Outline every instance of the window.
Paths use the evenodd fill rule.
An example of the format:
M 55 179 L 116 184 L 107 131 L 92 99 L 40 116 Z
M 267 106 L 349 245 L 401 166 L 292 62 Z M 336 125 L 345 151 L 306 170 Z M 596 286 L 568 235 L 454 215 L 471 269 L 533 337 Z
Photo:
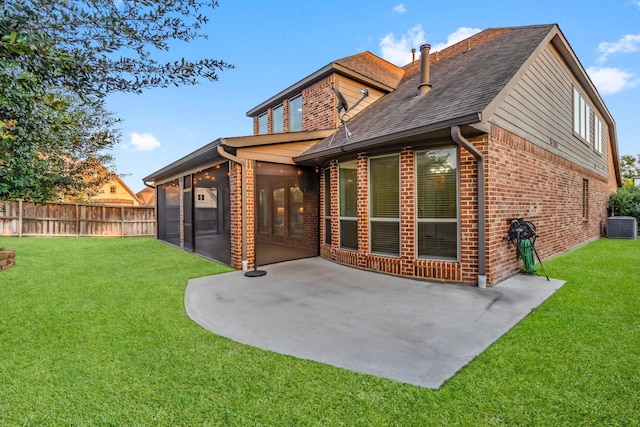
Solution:
M 303 219 L 304 209 L 303 205 L 304 195 L 299 186 L 297 180 L 294 184 L 290 184 L 289 193 L 289 236 L 302 237 L 304 232 L 303 224 L 304 225 Z
M 331 181 L 330 177 L 331 173 L 330 167 L 324 170 L 324 216 L 325 228 L 324 226 L 325 234 L 325 244 L 331 245 Z
M 587 179 L 583 179 L 582 192 L 582 211 L 583 219 L 587 219 L 588 217 L 588 181 Z
M 282 105 L 275 107 L 272 111 L 272 125 L 273 133 L 280 133 L 284 132 L 284 125 L 283 106 Z
M 416 152 L 417 204 L 417 222 L 418 232 L 417 241 L 418 257 L 435 259 L 458 260 L 458 228 L 459 224 L 458 211 L 458 192 L 457 149 L 452 148 L 436 150 Z
M 110 186 L 110 194 L 116 194 L 116 190 L 117 192 L 116 186 Z
M 573 109 L 574 133 L 578 135 L 586 141 L 591 143 L 590 124 L 589 120 L 590 116 L 590 107 L 578 89 L 574 87 L 573 92 Z
M 303 119 L 302 110 L 302 97 L 301 95 L 294 98 L 289 101 L 289 132 L 302 131 L 302 117 Z
M 343 248 L 357 250 L 358 246 L 357 231 L 357 165 L 356 161 L 350 161 L 339 164 L 339 193 L 340 197 L 339 202 L 340 240 L 340 247 Z
M 265 184 L 260 184 L 258 191 L 258 207 L 259 211 L 258 218 L 258 233 L 269 234 L 271 230 L 270 228 L 271 218 L 270 214 L 269 191 L 269 186 Z
M 258 134 L 267 134 L 268 132 L 268 115 L 269 114 L 265 113 L 258 117 Z
M 273 235 L 285 235 L 285 225 L 284 221 L 285 217 L 285 188 L 282 187 L 274 189 L 272 194 L 273 206 Z
M 599 153 L 602 153 L 602 123 L 598 117 L 594 115 L 594 150 Z
M 370 226 L 370 249 L 372 253 L 400 256 L 400 184 L 399 155 L 381 157 L 371 158 L 369 164 L 369 184 L 370 204 L 369 208 Z

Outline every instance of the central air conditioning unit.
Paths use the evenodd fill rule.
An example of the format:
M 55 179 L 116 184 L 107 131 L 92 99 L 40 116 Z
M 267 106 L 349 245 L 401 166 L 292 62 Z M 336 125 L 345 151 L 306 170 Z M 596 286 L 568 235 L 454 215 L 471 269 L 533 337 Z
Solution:
M 606 236 L 610 238 L 633 239 L 637 239 L 637 230 L 638 228 L 636 219 L 634 217 L 622 216 L 608 217 L 606 221 Z

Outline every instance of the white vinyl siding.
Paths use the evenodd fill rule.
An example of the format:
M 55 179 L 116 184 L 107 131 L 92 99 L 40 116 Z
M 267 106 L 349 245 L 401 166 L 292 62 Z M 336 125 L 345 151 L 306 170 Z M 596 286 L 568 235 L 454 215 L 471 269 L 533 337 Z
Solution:
M 609 162 L 607 148 L 609 131 L 607 123 L 591 103 L 589 104 L 591 115 L 600 117 L 602 125 L 602 154 L 594 150 L 593 142 L 589 143 L 574 129 L 576 123 L 580 123 L 580 119 L 574 120 L 574 113 L 579 114 L 580 109 L 573 110 L 574 87 L 581 95 L 585 94 L 559 53 L 550 43 L 540 54 L 520 78 L 516 79 L 505 88 L 507 96 L 498 104 L 490 122 L 548 151 L 604 177 L 608 176 Z M 594 129 L 592 123 L 591 130 L 593 140 Z

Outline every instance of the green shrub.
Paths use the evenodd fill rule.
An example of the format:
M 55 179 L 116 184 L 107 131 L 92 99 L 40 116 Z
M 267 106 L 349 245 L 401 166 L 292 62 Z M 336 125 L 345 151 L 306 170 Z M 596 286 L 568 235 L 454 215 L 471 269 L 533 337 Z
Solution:
M 640 187 L 636 186 L 631 183 L 626 183 L 623 187 L 619 188 L 616 192 L 611 194 L 609 200 L 609 214 L 613 216 L 631 216 L 636 218 L 636 220 L 640 219 Z

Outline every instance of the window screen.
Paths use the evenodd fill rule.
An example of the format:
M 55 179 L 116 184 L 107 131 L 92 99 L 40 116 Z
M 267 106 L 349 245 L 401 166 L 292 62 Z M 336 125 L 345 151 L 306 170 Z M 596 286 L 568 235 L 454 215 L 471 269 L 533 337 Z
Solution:
M 370 174 L 370 207 L 369 211 L 370 223 L 370 244 L 371 252 L 392 255 L 400 255 L 400 188 L 399 155 L 370 158 L 369 170 Z
M 302 111 L 302 96 L 298 96 L 298 97 L 291 99 L 289 103 L 289 131 L 302 131 L 302 120 L 303 116 Z
M 456 260 L 458 252 L 458 183 L 457 149 L 452 148 L 436 150 L 424 151 L 416 153 L 417 207 L 418 237 L 418 257 Z
M 340 247 L 357 250 L 357 176 L 356 161 L 350 161 L 348 162 L 340 163 L 339 170 L 339 187 L 340 203 L 339 207 L 340 215 Z

